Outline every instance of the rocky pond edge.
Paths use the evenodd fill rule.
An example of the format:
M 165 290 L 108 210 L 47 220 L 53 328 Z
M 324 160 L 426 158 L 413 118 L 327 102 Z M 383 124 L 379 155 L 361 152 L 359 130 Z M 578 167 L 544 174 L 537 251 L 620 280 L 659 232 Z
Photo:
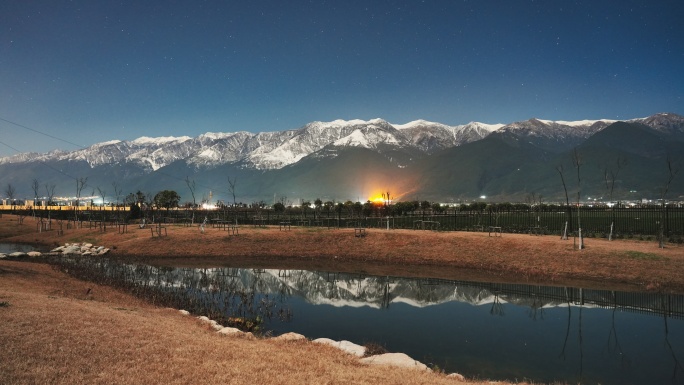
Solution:
M 423 371 L 433 371 L 426 365 L 418 361 L 403 353 L 386 353 L 366 356 L 366 347 L 351 342 L 346 340 L 337 341 L 327 338 L 321 338 L 310 340 L 306 337 L 298 333 L 288 332 L 272 338 L 270 340 L 279 341 L 309 341 L 315 343 L 328 345 L 359 358 L 359 362 L 370 365 L 383 365 L 394 366 Z M 207 324 L 220 335 L 225 336 L 232 336 L 250 339 L 257 339 L 252 332 L 244 332 L 237 328 L 222 326 L 216 321 L 204 316 L 199 316 L 198 319 L 203 323 Z M 458 373 L 451 373 L 446 376 L 460 381 L 465 381 L 465 377 Z M 183 315 L 190 316 L 190 313 L 186 310 L 178 310 Z
M 366 347 L 345 340 L 337 341 L 326 338 L 318 338 L 310 342 L 329 345 L 359 358 L 360 363 L 372 365 L 388 365 L 424 371 L 433 371 L 427 365 L 414 359 L 403 353 L 388 353 L 366 356 Z M 0 259 L 12 259 L 35 258 L 47 256 L 103 256 L 111 250 L 103 246 L 96 246 L 90 243 L 65 243 L 65 245 L 57 247 L 47 252 L 32 251 L 24 252 L 0 253 Z M 221 336 L 232 336 L 250 339 L 258 338 L 251 332 L 244 332 L 237 328 L 223 326 L 205 316 L 198 316 L 199 321 L 207 324 Z M 270 339 L 278 341 L 310 341 L 303 335 L 292 332 L 288 332 Z M 446 376 L 459 381 L 465 381 L 465 377 L 458 373 L 451 373 Z M 178 310 L 182 315 L 190 316 L 189 312 L 185 310 Z

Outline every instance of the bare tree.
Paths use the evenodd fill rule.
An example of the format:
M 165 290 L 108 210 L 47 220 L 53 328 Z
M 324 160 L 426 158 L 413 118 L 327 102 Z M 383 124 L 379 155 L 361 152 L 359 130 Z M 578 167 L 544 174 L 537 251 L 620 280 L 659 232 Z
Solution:
M 50 228 L 51 218 L 51 210 L 50 208 L 53 203 L 53 199 L 55 194 L 56 185 L 54 184 L 49 185 L 51 184 L 46 183 L 45 185 L 47 202 L 48 210 L 48 229 Z
M 566 183 L 564 177 L 564 169 L 562 164 L 556 167 L 556 171 L 558 172 L 561 179 L 562 185 L 563 186 L 566 199 L 566 211 L 567 215 L 566 224 L 566 228 L 562 235 L 561 239 L 567 240 L 567 226 L 571 224 L 571 211 L 570 207 L 568 191 Z
M 231 194 L 233 198 L 233 205 L 235 213 L 235 225 L 239 224 L 238 223 L 237 214 L 236 193 L 236 187 L 237 179 L 236 177 L 231 180 L 230 176 L 229 178 L 228 176 L 229 191 Z
M 194 180 L 190 180 L 189 175 L 188 177 L 187 175 L 185 180 L 186 184 L 190 190 L 193 201 L 192 212 L 191 224 L 194 224 L 195 215 L 196 201 L 195 193 L 196 189 L 196 185 Z
M 624 167 L 626 163 L 624 158 L 618 155 L 616 162 L 615 168 L 611 168 L 607 165 L 605 166 L 603 171 L 606 188 L 609 194 L 609 201 L 612 202 L 615 186 L 620 170 Z
M 4 191 L 6 195 L 10 201 L 12 206 L 13 211 L 14 210 L 16 203 L 15 199 L 16 191 L 15 187 L 12 184 L 8 183 Z
M 390 211 L 390 207 L 391 197 L 389 189 L 386 193 L 382 193 L 384 207 L 385 209 L 386 214 L 389 218 Z
M 97 195 L 99 195 L 102 199 L 102 206 L 100 206 L 100 210 L 101 212 L 104 207 L 104 201 L 105 197 L 107 194 L 107 190 L 104 190 L 98 186 L 97 189 Z
M 149 192 L 143 193 L 137 192 L 140 193 L 140 197 L 146 208 L 146 216 L 150 216 L 150 220 L 153 224 L 154 222 L 155 210 L 154 203 L 154 196 L 156 196 Z
M 76 198 L 74 214 L 74 219 L 78 227 L 79 226 L 80 228 L 80 224 L 78 216 L 79 212 L 80 203 L 81 195 L 83 190 L 87 184 L 87 182 L 88 178 L 86 177 L 84 178 L 80 178 L 76 179 Z
M 578 241 L 579 239 L 578 248 L 580 250 L 584 248 L 583 241 L 581 225 L 580 206 L 581 190 L 581 186 L 580 169 L 583 163 L 581 158 L 578 152 L 576 146 L 573 151 L 573 164 L 576 169 L 577 175 L 577 213 L 578 235 Z
M 34 201 L 32 207 L 33 215 L 35 219 L 35 205 L 37 204 L 38 198 L 38 192 L 40 189 L 40 184 L 38 180 L 39 179 L 34 178 L 32 181 L 32 189 L 34 193 Z
M 665 223 L 667 219 L 666 212 L 666 197 L 671 184 L 674 179 L 679 172 L 681 167 L 680 165 L 675 163 L 669 155 L 666 157 L 667 173 L 667 180 L 661 189 L 661 216 L 659 232 L 659 247 L 664 249 L 665 245 Z
M 118 208 L 120 198 L 122 195 L 123 191 L 120 185 L 115 181 L 111 183 L 114 191 L 115 199 L 115 203 Z
M 614 190 L 616 181 L 620 171 L 623 166 L 624 166 L 625 162 L 624 158 L 618 156 L 615 169 L 608 168 L 608 166 L 604 167 L 604 179 L 607 191 L 608 191 L 609 202 L 612 203 Z M 610 232 L 608 238 L 611 242 L 613 234 L 615 220 L 614 216 L 615 216 L 614 212 L 611 208 L 611 219 Z
M 532 216 L 532 221 L 535 225 L 532 231 L 536 231 L 541 235 L 541 224 L 540 220 L 541 212 L 543 201 L 543 195 L 533 192 L 526 195 L 526 202 L 529 206 L 529 211 Z
M 118 182 L 114 181 L 113 180 L 112 185 L 114 191 L 117 219 L 118 222 L 120 220 L 119 215 L 119 201 L 123 193 L 122 187 L 120 186 Z

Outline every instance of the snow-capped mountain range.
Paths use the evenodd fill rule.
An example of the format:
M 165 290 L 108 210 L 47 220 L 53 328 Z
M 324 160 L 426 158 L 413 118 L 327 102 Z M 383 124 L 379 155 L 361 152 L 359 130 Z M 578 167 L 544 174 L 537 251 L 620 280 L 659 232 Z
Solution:
M 93 186 L 105 186 L 115 179 L 131 192 L 140 189 L 150 192 L 160 187 L 184 191 L 184 178 L 191 176 L 208 189 L 224 190 L 220 181 L 227 175 L 240 175 L 243 199 L 263 199 L 274 194 L 330 196 L 340 198 L 359 197 L 382 185 L 430 199 L 460 199 L 475 196 L 498 196 L 502 199 L 518 199 L 531 191 L 543 192 L 547 196 L 559 195 L 554 167 L 570 159 L 567 153 L 578 146 L 585 146 L 584 155 L 587 161 L 604 168 L 618 157 L 629 158 L 630 164 L 620 176 L 618 187 L 625 191 L 649 189 L 655 191 L 660 177 L 654 173 L 668 156 L 684 153 L 684 117 L 668 112 L 648 117 L 623 121 L 607 120 L 554 121 L 535 119 L 507 124 L 487 124 L 476 122 L 455 126 L 421 120 L 403 124 L 393 124 L 381 119 L 311 122 L 298 129 L 269 132 L 205 133 L 196 137 L 143 137 L 130 141 L 112 140 L 74 151 L 54 151 L 47 153 L 26 153 L 0 158 L 0 185 L 9 183 L 22 189 L 21 194 L 28 194 L 33 179 L 56 184 L 59 191 L 66 195 L 74 186 L 68 179 L 87 177 Z M 595 194 L 605 188 L 605 179 L 589 174 L 587 190 Z M 672 191 L 681 190 L 676 180 Z
M 244 167 L 262 170 L 277 169 L 297 162 L 303 158 L 328 146 L 343 147 L 360 147 L 382 151 L 389 147 L 412 149 L 428 155 L 444 149 L 479 140 L 496 131 L 551 144 L 578 143 L 616 121 L 608 120 L 554 121 L 535 119 L 507 124 L 487 124 L 476 122 L 454 126 L 422 120 L 418 120 L 404 124 L 393 124 L 381 119 L 366 120 L 337 120 L 329 122 L 312 122 L 298 129 L 263 133 L 238 132 L 232 133 L 207 133 L 194 137 L 143 137 L 130 141 L 114 140 L 96 144 L 86 148 L 67 152 L 58 150 L 44 154 L 24 153 L 0 159 L 0 164 L 36 161 L 82 160 L 94 167 L 105 164 L 132 162 L 152 171 L 182 159 L 196 167 L 209 167 L 223 164 L 240 162 Z M 665 130 L 681 127 L 682 117 L 672 114 L 659 114 L 646 118 L 629 120 Z

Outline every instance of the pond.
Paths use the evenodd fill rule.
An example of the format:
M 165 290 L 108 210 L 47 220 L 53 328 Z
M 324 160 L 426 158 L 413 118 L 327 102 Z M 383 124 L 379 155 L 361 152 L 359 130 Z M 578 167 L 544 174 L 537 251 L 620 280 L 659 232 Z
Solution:
M 435 279 L 386 277 L 315 271 L 223 268 L 203 269 L 177 268 L 159 268 L 143 265 L 125 265 L 106 259 L 87 259 L 69 260 L 62 257 L 60 265 L 73 274 L 122 286 L 136 293 L 153 297 L 167 306 L 187 309 L 197 315 L 208 315 L 219 321 L 237 316 L 264 319 L 263 330 L 270 330 L 275 335 L 293 331 L 314 339 L 321 337 L 349 341 L 359 344 L 376 343 L 393 352 L 402 352 L 432 367 L 483 379 L 521 381 L 617 384 L 684 384 L 684 296 L 592 290 L 568 287 L 550 287 Z
M 35 247 L 30 245 L 13 243 L 0 243 L 0 253 L 5 254 L 7 254 L 15 252 L 27 252 L 35 250 Z

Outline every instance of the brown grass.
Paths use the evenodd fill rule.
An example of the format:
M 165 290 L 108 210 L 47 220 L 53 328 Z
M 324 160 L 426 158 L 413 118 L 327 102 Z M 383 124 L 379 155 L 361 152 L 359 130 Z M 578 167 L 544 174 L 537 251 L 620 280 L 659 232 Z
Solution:
M 9 303 L 0 309 L 0 349 L 2 353 L 0 384 L 44 384 L 53 383 L 76 384 L 137 384 L 144 383 L 187 384 L 192 383 L 219 384 L 452 384 L 456 381 L 443 375 L 396 368 L 363 365 L 355 358 L 331 347 L 309 342 L 281 342 L 270 340 L 249 340 L 237 337 L 222 337 L 193 317 L 180 315 L 176 310 L 156 308 L 115 290 L 74 279 L 40 264 L 0 260 L 0 301 Z
M 62 237 L 53 232 L 37 234 L 31 219 L 27 218 L 23 227 L 26 232 L 6 239 L 23 242 L 56 245 L 74 241 L 85 241 L 114 248 L 110 255 L 124 259 L 160 265 L 205 267 L 218 266 L 292 268 L 403 276 L 427 276 L 437 278 L 580 286 L 591 288 L 610 288 L 616 290 L 650 290 L 684 293 L 684 246 L 674 244 L 660 250 L 655 242 L 624 240 L 586 239 L 584 251 L 575 250 L 572 239 L 564 241 L 555 236 L 535 236 L 506 233 L 500 238 L 477 232 L 445 232 L 369 229 L 366 237 L 356 238 L 351 229 L 294 228 L 290 231 L 281 231 L 276 227 L 261 229 L 243 225 L 238 236 L 229 235 L 226 231 L 210 228 L 202 235 L 196 227 L 168 226 L 168 237 L 151 237 L 151 230 L 129 227 L 129 233 L 120 234 L 113 228 L 104 233 L 90 229 L 67 230 Z M 6 227 L 17 228 L 14 217 L 6 215 L 0 221 L 0 235 Z
M 360 364 L 357 359 L 331 347 L 305 342 L 286 342 L 220 337 L 205 324 L 170 309 L 157 308 L 115 290 L 71 278 L 44 265 L 1 260 L 0 265 L 0 384 L 67 383 L 170 383 L 348 384 L 435 384 L 456 382 L 442 375 L 387 367 L 373 367 Z M 104 233 L 87 229 L 68 230 L 60 237 L 55 231 L 36 233 L 35 222 L 28 217 L 21 226 L 13 215 L 0 217 L 0 240 L 56 246 L 66 242 L 85 241 L 114 248 L 111 255 L 126 260 L 178 266 L 229 266 L 315 269 L 397 275 L 513 282 L 575 283 L 590 287 L 684 291 L 684 248 L 675 245 L 660 250 L 655 242 L 587 240 L 585 251 L 573 250 L 572 241 L 562 241 L 555 237 L 504 234 L 501 238 L 488 237 L 486 233 L 451 233 L 369 230 L 365 238 L 355 238 L 351 229 L 335 230 L 299 228 L 283 233 L 278 228 L 258 229 L 242 227 L 239 236 L 230 236 L 224 231 L 208 228 L 204 235 L 195 228 L 169 226 L 168 237 L 152 238 L 149 229 L 130 228 L 125 235 L 111 229 Z

